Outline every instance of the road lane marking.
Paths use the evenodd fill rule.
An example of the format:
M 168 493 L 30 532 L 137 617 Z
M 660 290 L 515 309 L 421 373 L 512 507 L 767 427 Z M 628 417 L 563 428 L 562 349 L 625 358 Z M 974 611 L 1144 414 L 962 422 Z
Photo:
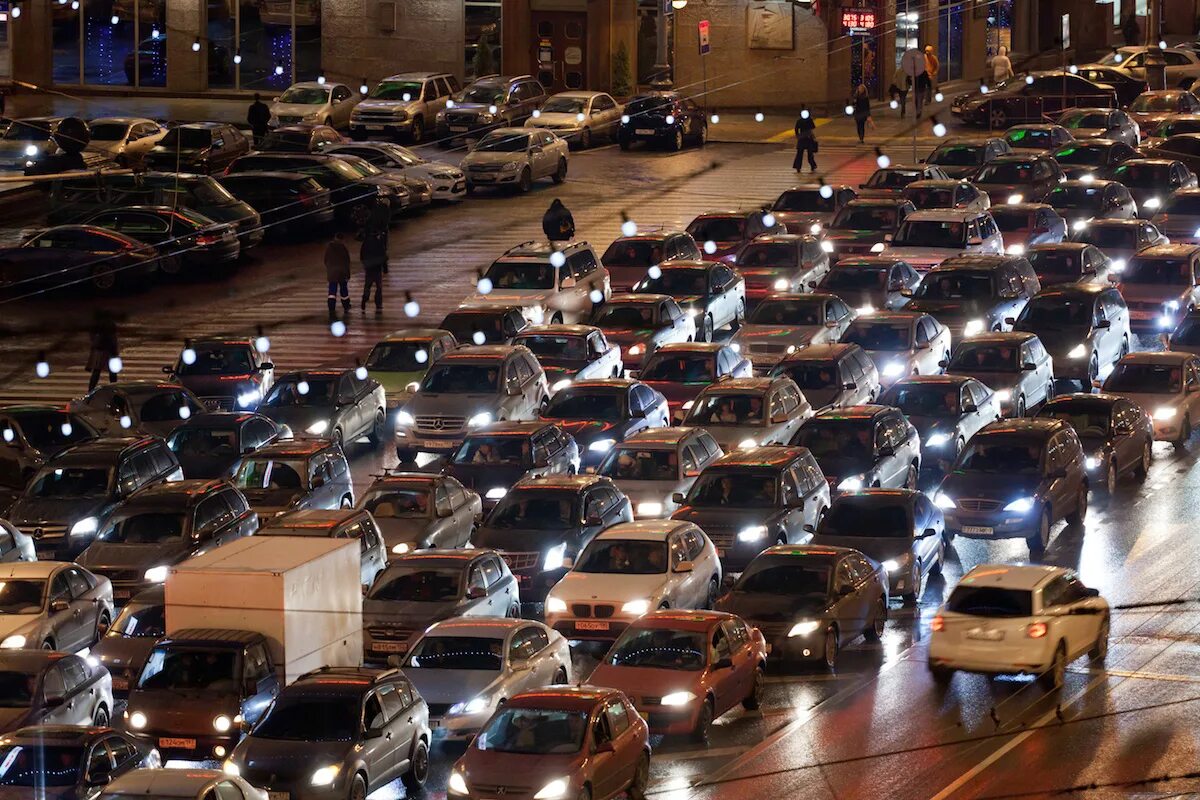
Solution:
M 741 745 L 718 748 L 672 752 L 655 751 L 656 760 L 695 760 L 728 756 L 739 755 L 749 749 L 749 745 Z
M 1074 669 L 1067 671 L 1077 674 L 1107 675 L 1113 677 L 1129 678 L 1170 682 L 1200 683 L 1200 676 L 1195 676 L 1149 672 L 1137 670 L 1128 670 L 1110 669 L 1106 670 L 1088 669 L 1084 670 Z
M 780 143 L 795 138 L 794 128 L 790 130 L 786 130 L 768 137 L 766 141 L 770 143 Z M 832 118 L 814 118 L 814 126 L 819 127 L 830 122 Z

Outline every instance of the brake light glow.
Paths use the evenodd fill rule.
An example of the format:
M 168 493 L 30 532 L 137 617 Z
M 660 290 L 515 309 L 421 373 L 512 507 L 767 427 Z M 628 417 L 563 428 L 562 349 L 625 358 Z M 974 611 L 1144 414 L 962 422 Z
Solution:
M 931 622 L 931 630 L 934 632 L 940 632 L 944 630 L 945 626 L 945 619 L 940 615 L 935 615 Z

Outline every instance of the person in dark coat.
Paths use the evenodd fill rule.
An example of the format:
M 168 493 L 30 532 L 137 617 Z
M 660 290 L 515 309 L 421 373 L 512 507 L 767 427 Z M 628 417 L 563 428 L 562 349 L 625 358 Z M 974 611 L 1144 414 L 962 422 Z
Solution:
M 852 103 L 853 109 L 853 117 L 855 121 L 860 144 L 864 143 L 865 131 L 867 125 L 871 118 L 870 101 L 865 84 L 860 83 L 856 88 Z
M 556 198 L 544 214 L 542 222 L 543 230 L 548 240 L 552 242 L 571 241 L 575 235 L 575 226 L 572 214 L 560 200 Z
M 348 286 L 350 275 L 351 258 L 348 249 L 343 241 L 343 235 L 340 231 L 335 233 L 333 238 L 326 246 L 324 258 L 328 288 L 327 302 L 329 315 L 332 320 L 335 315 L 337 297 L 339 292 L 344 312 L 349 313 L 351 307 Z
M 261 101 L 261 96 L 256 92 L 253 103 L 249 107 L 247 115 L 247 121 L 252 131 L 255 145 L 259 145 L 268 131 L 271 114 L 269 107 Z
M 98 312 L 95 317 L 90 333 L 90 349 L 86 367 L 90 371 L 89 394 L 98 384 L 102 370 L 107 370 L 110 383 L 116 382 L 118 378 L 117 373 L 111 369 L 110 360 L 119 355 L 119 345 L 115 320 L 108 313 Z
M 818 169 L 815 158 L 818 146 L 815 134 L 815 124 L 806 105 L 802 105 L 800 113 L 794 127 L 794 131 L 796 139 L 796 153 L 793 164 L 793 168 L 797 173 L 802 171 L 804 157 L 806 153 L 810 169 L 814 172 Z
M 365 312 L 369 300 L 371 296 L 371 288 L 375 288 L 374 302 L 377 315 L 382 312 L 383 298 L 382 275 L 387 272 L 388 255 L 387 250 L 387 235 L 367 232 L 364 236 L 360 250 L 360 259 L 363 265 L 365 279 L 361 303 L 361 310 Z
M 1133 46 L 1139 44 L 1140 30 L 1137 20 L 1132 9 L 1124 18 L 1121 25 L 1121 30 L 1127 46 Z

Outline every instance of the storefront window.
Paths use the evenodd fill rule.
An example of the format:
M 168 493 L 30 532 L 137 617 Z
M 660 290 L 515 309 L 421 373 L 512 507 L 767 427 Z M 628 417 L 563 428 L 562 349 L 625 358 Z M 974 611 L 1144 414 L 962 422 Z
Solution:
M 8 13 L 8 2 L 0 2 L 0 80 L 7 81 L 11 80 L 11 54 L 9 42 Z
M 235 69 L 234 58 L 237 48 L 236 0 L 221 0 L 208 3 L 207 33 L 208 49 L 208 84 L 210 88 L 233 88 L 235 84 Z
M 321 0 L 295 0 L 295 81 L 315 80 L 321 73 Z
M 55 3 L 52 7 L 52 35 L 53 57 L 52 73 L 54 82 L 58 84 L 82 84 L 81 66 L 80 37 L 82 11 L 71 4 Z
M 239 8 L 239 34 L 237 42 L 242 62 L 238 66 L 239 84 L 241 88 L 268 91 L 280 91 L 290 85 L 292 72 L 292 49 L 291 0 L 241 0 Z
M 896 9 L 896 25 L 895 68 L 900 67 L 904 53 L 911 49 L 919 49 L 919 38 L 920 4 L 919 0 L 897 0 Z
M 464 9 L 465 28 L 464 33 L 465 50 L 464 73 L 468 81 L 483 75 L 496 73 L 500 70 L 501 60 L 501 6 L 499 2 L 466 2 Z
M 134 85 L 137 70 L 134 56 L 136 0 L 86 0 L 83 4 L 84 14 L 84 83 L 96 85 Z
M 963 56 L 962 52 L 964 16 L 962 3 L 954 3 L 946 7 L 944 21 L 939 27 L 938 53 L 941 64 L 939 82 L 955 80 L 962 76 Z

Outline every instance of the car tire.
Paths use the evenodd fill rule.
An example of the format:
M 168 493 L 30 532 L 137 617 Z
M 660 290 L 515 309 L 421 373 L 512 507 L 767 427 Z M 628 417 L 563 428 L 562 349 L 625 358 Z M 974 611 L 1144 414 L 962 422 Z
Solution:
M 552 176 L 552 180 L 554 184 L 561 184 L 565 181 L 567 176 L 568 164 L 566 158 L 561 158 L 559 161 L 555 172 Z
M 589 149 L 591 145 L 591 134 L 590 129 L 584 128 L 580 133 L 578 144 L 578 149 L 583 150 Z
M 628 800 L 646 800 L 646 791 L 649 779 L 649 755 L 643 752 L 640 758 L 632 780 L 627 790 Z
M 746 310 L 745 302 L 743 299 L 736 308 L 734 319 L 731 324 L 731 331 L 736 332 L 740 329 L 745 318 Z
M 1173 443 L 1177 448 L 1182 448 L 1187 444 L 1191 437 L 1192 431 L 1190 419 L 1190 415 L 1185 414 L 1179 433 L 1176 439 Z
M 714 609 L 719 593 L 719 582 L 715 575 L 710 580 L 707 588 L 704 608 L 709 610 Z
M 989 128 L 993 130 L 1002 130 L 1008 127 L 1007 122 L 1008 120 L 1006 111 L 1002 108 L 998 108 L 993 104 L 989 104 Z
M 711 315 L 706 315 L 702 322 L 702 330 L 697 333 L 697 341 L 708 342 L 713 341 L 714 331 L 714 325 Z
M 1057 645 L 1049 669 L 1038 676 L 1038 682 L 1048 692 L 1061 688 L 1065 676 L 1066 666 L 1066 646 L 1061 640 Z
M 410 768 L 400 777 L 406 790 L 406 797 L 422 793 L 429 773 L 429 746 L 422 738 L 415 746 L 410 761 Z
M 422 117 L 417 116 L 413 121 L 410 131 L 409 139 L 412 144 L 419 144 L 423 142 L 424 138 L 424 125 Z
M 1039 518 L 1038 528 L 1036 532 L 1026 540 L 1030 553 L 1043 553 L 1048 543 L 1051 524 L 1050 512 L 1048 508 L 1043 508 L 1040 513 Z
M 942 574 L 945 562 L 945 543 L 943 537 L 943 541 L 939 543 L 938 553 L 935 562 L 930 568 L 928 572 L 929 575 L 940 575 Z
M 378 448 L 382 446 L 386 440 L 386 416 L 383 410 L 379 410 L 376 414 L 374 422 L 368 436 L 369 441 L 373 447 Z
M 1088 656 L 1090 660 L 1096 663 L 1103 664 L 1106 659 L 1109 645 L 1110 619 L 1107 614 L 1102 619 L 1096 641 L 1088 652 Z
M 566 685 L 569 681 L 569 679 L 565 668 L 560 667 L 556 672 L 552 681 L 552 685 Z
M 1083 484 L 1077 497 L 1075 506 L 1072 511 L 1065 517 L 1068 524 L 1074 527 L 1081 527 L 1084 523 L 1088 506 L 1089 492 L 1087 484 Z
M 348 788 L 347 796 L 348 800 L 366 800 L 367 790 L 366 783 L 361 773 L 354 775 Z
M 111 718 L 108 710 L 103 704 L 99 704 L 93 713 L 92 719 L 94 727 L 108 727 Z
M 519 619 L 521 615 L 520 605 L 517 603 L 513 603 L 507 610 L 505 616 L 511 619 Z
M 918 487 L 919 479 L 919 470 L 916 464 L 910 464 L 907 471 L 904 486 L 905 489 L 916 491 Z
M 714 716 L 713 698 L 706 698 L 697 717 L 695 725 L 689 737 L 693 742 L 701 744 L 707 744 L 709 740 L 709 735 Z
M 345 495 L 341 500 L 340 507 L 344 509 L 348 509 L 353 507 L 353 502 L 349 495 Z
M 939 686 L 944 687 L 948 685 L 953 677 L 955 670 L 945 667 L 929 665 L 929 671 L 930 675 L 935 684 Z
M 671 151 L 678 152 L 683 149 L 684 141 L 682 130 L 677 127 L 671 140 L 670 139 Z
M 111 619 L 107 610 L 102 612 L 98 615 L 95 636 L 95 642 L 99 642 L 107 630 L 111 625 Z
M 1019 395 L 1016 403 L 1014 406 L 1014 417 L 1018 418 L 1025 416 L 1026 408 L 1026 403 L 1023 395 Z
M 91 284 L 94 289 L 101 292 L 107 292 L 111 291 L 115 288 L 117 281 L 117 275 L 116 271 L 112 266 L 105 264 L 96 264 L 91 271 Z
M 707 136 L 708 132 L 707 127 L 707 122 L 701 126 L 699 134 L 697 135 L 696 142 L 697 147 L 703 148 L 707 141 Z
M 756 711 L 761 708 L 763 695 L 765 691 L 765 676 L 762 666 L 756 668 L 751 688 L 749 693 L 742 701 L 742 705 L 745 710 L 752 711 Z
M 1138 464 L 1135 468 L 1135 474 L 1138 480 L 1145 480 L 1148 476 L 1152 462 L 1153 457 L 1152 452 L 1152 439 L 1148 438 L 1144 444 L 1141 456 Z
M 874 614 L 869 625 L 863 632 L 864 638 L 868 641 L 879 641 L 883 634 L 886 624 L 888 613 L 886 600 L 881 596 L 877 601 Z
M 517 185 L 517 190 L 521 193 L 526 193 L 530 191 L 532 187 L 532 176 L 530 171 L 528 168 L 524 168 L 521 173 Z
M 839 649 L 837 629 L 835 625 L 830 625 L 826 630 L 823 646 L 822 655 L 822 665 L 826 671 L 832 672 L 836 670 L 836 665 Z
M 1109 461 L 1105 476 L 1104 488 L 1105 494 L 1111 497 L 1116 493 L 1118 482 L 1118 472 L 1114 457 L 1109 459 Z

